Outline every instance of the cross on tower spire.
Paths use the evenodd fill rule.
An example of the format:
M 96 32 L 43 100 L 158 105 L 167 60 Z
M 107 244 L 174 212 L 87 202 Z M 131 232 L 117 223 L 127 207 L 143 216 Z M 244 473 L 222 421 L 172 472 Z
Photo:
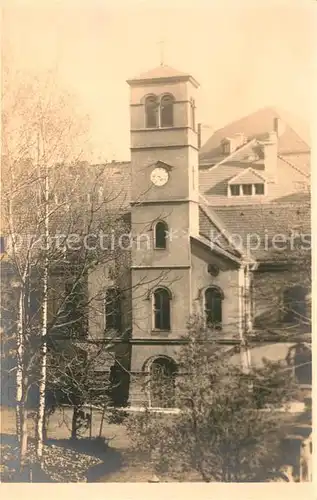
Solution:
M 160 47 L 160 65 L 163 66 L 164 66 L 165 62 L 164 63 L 165 49 L 165 40 L 163 39 L 161 39 L 158 43 Z

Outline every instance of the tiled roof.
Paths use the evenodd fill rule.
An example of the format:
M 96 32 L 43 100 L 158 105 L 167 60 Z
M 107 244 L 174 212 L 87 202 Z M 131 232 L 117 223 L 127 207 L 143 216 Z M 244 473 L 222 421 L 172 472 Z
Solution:
M 105 188 L 106 193 L 110 193 L 109 194 L 113 200 L 114 206 L 124 209 L 128 208 L 130 204 L 131 198 L 131 162 L 115 162 L 108 164 L 105 170 L 105 179 L 106 183 Z
M 306 203 L 310 202 L 310 193 L 304 192 L 296 192 L 298 193 L 293 193 L 274 200 L 274 203 L 292 203 L 297 202 Z
M 199 213 L 199 231 L 200 235 L 206 238 L 210 241 L 212 241 L 217 245 L 225 250 L 226 250 L 235 255 L 237 255 L 237 251 L 235 250 L 233 246 L 228 240 L 224 232 L 215 225 L 204 209 L 200 206 Z
M 256 258 L 261 261 L 282 260 L 291 260 L 300 257 L 306 258 L 309 253 L 309 247 L 307 239 L 311 233 L 310 212 L 311 214 L 309 198 L 307 196 L 305 202 L 293 203 L 270 204 L 229 207 L 218 207 L 214 210 L 224 223 L 235 243 L 240 243 Z M 278 242 L 278 236 L 275 245 L 272 244 L 272 238 L 276 235 L 282 235 L 287 239 L 291 238 L 292 232 L 300 233 L 300 237 L 307 238 L 299 250 L 297 246 L 299 240 L 295 240 L 293 249 L 290 240 L 286 245 Z
M 267 178 L 264 168 L 263 160 L 258 160 L 255 162 L 244 163 L 233 158 L 229 161 L 209 168 L 201 168 L 199 172 L 200 192 L 207 198 L 210 205 L 215 206 L 254 204 L 254 198 L 250 197 L 228 197 L 228 183 L 236 176 L 241 175 L 251 166 L 252 170 L 258 172 L 260 176 Z M 309 183 L 308 177 L 292 166 L 282 158 L 277 158 L 277 174 L 275 183 L 270 183 L 266 197 L 260 202 L 272 202 L 292 193 L 297 192 L 301 189 L 300 185 Z
M 310 150 L 307 142 L 299 136 L 289 124 L 284 121 L 281 113 L 272 108 L 263 108 L 224 127 L 216 131 L 203 146 L 200 153 L 200 157 L 201 161 L 212 161 L 213 157 L 221 155 L 221 141 L 226 137 L 231 137 L 238 133 L 242 133 L 248 138 L 261 138 L 267 133 L 273 130 L 274 118 L 280 118 L 283 122 L 285 128 L 279 139 L 278 145 L 279 149 L 279 153 L 292 153 L 296 154 L 300 152 Z

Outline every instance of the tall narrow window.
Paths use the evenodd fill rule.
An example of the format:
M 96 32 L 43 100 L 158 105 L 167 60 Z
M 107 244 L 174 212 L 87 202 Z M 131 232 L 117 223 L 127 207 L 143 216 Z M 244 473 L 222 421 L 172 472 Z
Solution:
M 166 249 L 167 243 L 167 237 L 168 227 L 166 223 L 162 221 L 159 221 L 155 226 L 155 248 L 158 249 Z
M 263 195 L 264 193 L 264 183 L 256 183 L 254 186 L 255 190 L 255 194 L 258 195 Z
M 283 318 L 284 322 L 292 323 L 297 322 L 301 322 L 305 323 L 309 318 L 310 314 L 309 313 L 308 301 L 307 299 L 308 291 L 305 287 L 299 286 L 294 286 L 284 291 L 283 302 Z
M 230 192 L 231 196 L 239 196 L 240 194 L 240 185 L 238 184 L 231 184 L 230 187 Z
M 121 302 L 120 291 L 116 288 L 108 288 L 106 292 L 105 301 L 105 309 L 106 329 L 113 329 L 119 331 L 121 330 L 121 317 L 122 319 L 121 310 Z
M 146 128 L 156 128 L 158 125 L 158 117 L 157 112 L 158 108 L 157 103 L 157 98 L 154 96 L 150 96 L 146 98 L 145 103 L 145 110 Z
M 163 288 L 158 288 L 154 293 L 153 300 L 154 298 L 154 328 L 160 330 L 170 330 L 170 301 L 171 297 L 170 293 L 167 289 Z
M 87 292 L 85 279 L 81 282 L 65 282 L 65 296 L 64 311 L 61 316 L 60 321 L 65 323 L 69 336 L 81 336 L 85 334 L 86 330 L 86 318 L 87 320 L 86 312 L 86 294 Z
M 160 126 L 163 127 L 173 127 L 173 97 L 170 95 L 166 95 L 161 98 L 160 107 Z
M 220 330 L 222 327 L 222 304 L 223 296 L 222 291 L 217 288 L 211 287 L 205 291 L 205 315 L 207 326 Z
M 243 195 L 252 195 L 252 184 L 242 184 Z

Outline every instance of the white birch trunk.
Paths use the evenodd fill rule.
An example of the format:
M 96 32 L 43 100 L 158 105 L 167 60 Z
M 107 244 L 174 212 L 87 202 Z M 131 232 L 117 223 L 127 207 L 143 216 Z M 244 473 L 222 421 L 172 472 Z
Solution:
M 27 451 L 28 439 L 27 417 L 26 402 L 28 387 L 28 378 L 25 372 L 24 359 L 25 354 L 24 335 L 24 318 L 25 312 L 24 308 L 25 302 L 25 284 L 28 266 L 27 264 L 26 264 L 23 276 L 23 284 L 20 289 L 18 312 L 17 331 L 17 361 L 16 384 L 16 430 L 19 443 L 20 467 L 22 468 L 25 461 Z
M 37 420 L 37 457 L 40 462 L 42 461 L 43 449 L 45 414 L 45 403 L 46 381 L 47 353 L 47 342 L 46 338 L 47 332 L 47 310 L 48 302 L 47 298 L 48 292 L 48 267 L 45 261 L 45 266 L 43 280 L 43 289 L 42 322 L 42 329 L 41 334 L 43 339 L 41 347 L 40 368 L 39 393 L 38 422 Z
M 17 356 L 16 387 L 16 430 L 17 436 L 19 443 L 21 443 L 22 433 L 21 407 L 23 400 L 23 291 L 21 287 L 19 294 L 18 318 L 17 323 Z
M 49 193 L 48 170 L 46 163 L 45 168 L 45 191 L 44 208 L 45 212 L 44 217 L 45 245 L 44 274 L 43 272 L 43 296 L 42 309 L 41 346 L 40 367 L 39 390 L 39 401 L 37 425 L 37 441 L 36 446 L 37 458 L 40 463 L 42 463 L 44 434 L 45 418 L 45 405 L 46 383 L 47 357 L 47 348 L 48 304 L 48 267 L 49 263 L 48 261 L 49 239 L 49 205 L 48 207 Z
M 16 327 L 17 325 L 16 348 L 16 434 L 20 445 L 22 441 L 22 416 L 21 407 L 23 400 L 23 355 L 24 351 L 23 330 L 24 304 L 23 295 L 24 289 L 23 287 L 24 283 L 19 283 L 18 285 L 14 285 L 15 288 L 19 286 L 19 296 Z M 10 234 L 12 235 L 13 254 L 15 257 L 15 251 L 14 226 L 13 221 L 11 199 L 8 204 L 8 217 Z
M 28 441 L 27 416 L 26 404 L 27 388 L 28 379 L 25 373 L 25 346 L 24 337 L 25 333 L 24 329 L 25 309 L 25 297 L 26 289 L 25 287 L 29 265 L 26 261 L 22 278 L 22 283 L 19 284 L 19 296 L 17 320 L 16 357 L 16 431 L 19 444 L 19 453 L 20 469 L 22 469 L 26 457 Z M 12 215 L 10 209 L 10 228 L 13 229 Z

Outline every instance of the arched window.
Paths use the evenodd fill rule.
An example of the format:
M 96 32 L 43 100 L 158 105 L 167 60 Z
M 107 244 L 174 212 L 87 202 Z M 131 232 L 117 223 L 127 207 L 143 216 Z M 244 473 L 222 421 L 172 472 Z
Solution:
M 283 318 L 284 322 L 291 323 L 300 322 L 304 322 L 308 320 L 310 315 L 309 313 L 308 294 L 308 289 L 299 285 L 298 286 L 294 286 L 285 290 L 283 296 Z
M 107 289 L 105 297 L 105 317 L 106 329 L 113 329 L 119 331 L 121 330 L 121 321 L 122 317 L 121 310 L 121 302 L 120 291 L 116 288 L 112 287 Z
M 167 243 L 167 239 L 168 225 L 163 221 L 158 221 L 155 226 L 154 237 L 154 245 L 156 249 L 166 249 Z
M 146 124 L 146 128 L 154 128 L 158 127 L 158 118 L 157 109 L 158 111 L 157 98 L 154 96 L 148 96 L 145 101 L 145 112 Z
M 170 330 L 170 309 L 171 309 L 170 305 L 171 295 L 168 289 L 162 288 L 158 288 L 153 295 L 153 308 L 154 324 L 154 328 L 158 330 Z
M 153 360 L 150 367 L 150 407 L 171 408 L 175 406 L 175 378 L 177 370 L 177 365 L 172 359 L 162 356 L 161 356 Z
M 160 106 L 160 127 L 173 127 L 173 104 L 174 100 L 172 96 L 170 95 L 165 95 L 161 97 Z
M 205 292 L 204 299 L 205 313 L 206 323 L 209 327 L 220 330 L 222 327 L 222 308 L 223 294 L 221 290 L 215 287 L 208 287 Z
M 65 328 L 68 335 L 77 337 L 84 336 L 86 332 L 87 322 L 87 316 L 86 312 L 87 304 L 86 297 L 87 299 L 87 283 L 84 278 L 81 281 L 75 282 L 68 281 L 65 283 L 64 294 L 63 312 L 60 318 L 61 322 L 65 324 Z M 56 297 L 57 292 L 59 291 L 55 290 L 55 295 L 56 304 L 52 304 L 54 309 L 59 302 L 58 297 Z

